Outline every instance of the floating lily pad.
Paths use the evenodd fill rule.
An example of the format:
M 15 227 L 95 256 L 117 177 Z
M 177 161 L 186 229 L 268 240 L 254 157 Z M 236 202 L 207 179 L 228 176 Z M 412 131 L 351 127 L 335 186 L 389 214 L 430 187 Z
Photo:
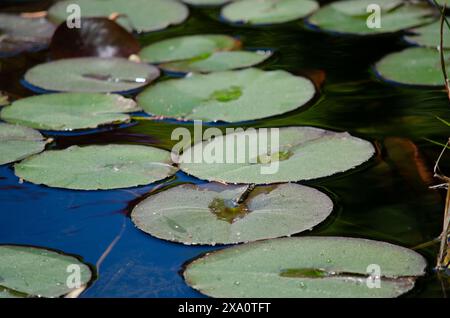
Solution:
M 82 17 L 107 17 L 114 13 L 118 13 L 123 15 L 117 21 L 126 28 L 135 30 L 139 32 L 145 32 L 165 29 L 171 25 L 176 25 L 182 23 L 188 16 L 189 12 L 186 6 L 178 1 L 168 0 L 135 0 L 131 1 L 115 0 L 68 0 L 55 3 L 49 10 L 49 18 L 54 21 L 60 23 L 64 21 L 69 17 L 71 13 L 67 13 L 67 7 L 74 4 L 80 6 Z
M 182 2 L 192 5 L 197 6 L 219 6 L 235 0 L 182 0 Z
M 353 16 L 365 16 L 367 13 L 367 7 L 372 4 L 378 5 L 383 13 L 388 12 L 397 8 L 403 4 L 404 0 L 377 0 L 376 3 L 372 0 L 357 0 L 359 1 L 351 0 L 341 1 L 334 2 L 330 5 L 338 12 Z
M 323 30 L 341 33 L 356 34 L 364 35 L 368 34 L 385 33 L 395 32 L 429 23 L 436 20 L 435 12 L 426 4 L 412 4 L 399 0 L 348 0 L 330 3 L 326 5 L 312 15 L 308 20 L 310 23 Z M 374 11 L 367 12 L 367 7 L 372 4 L 379 5 L 381 10 L 381 28 L 368 28 L 367 21 Z
M 45 48 L 49 43 L 52 36 L 55 30 L 55 26 L 44 18 L 28 18 L 13 14 L 8 14 L 0 13 L 0 54 L 10 55 L 26 51 L 41 49 Z
M 46 142 L 41 134 L 37 131 L 33 129 L 16 125 L 0 123 L 0 165 L 6 164 L 23 159 L 29 156 L 40 152 L 44 150 Z
M 273 131 L 263 129 L 254 129 L 250 128 L 243 132 L 230 133 L 224 136 L 217 136 L 212 140 L 196 144 L 184 152 L 180 158 L 180 168 L 189 174 L 205 180 L 232 183 L 251 183 L 262 184 L 306 180 L 329 176 L 339 172 L 343 172 L 353 168 L 365 162 L 374 155 L 375 150 L 370 142 L 352 136 L 347 133 L 338 133 L 311 127 L 287 127 L 279 129 L 279 139 Z M 275 143 L 279 140 L 279 146 Z
M 258 51 L 254 52 L 246 51 L 231 51 L 229 52 L 216 52 L 208 56 L 187 61 L 176 62 L 161 64 L 160 67 L 167 71 L 187 73 L 192 72 L 206 73 L 231 70 L 244 68 L 256 65 L 261 63 L 267 59 L 273 54 L 269 51 Z
M 140 56 L 143 61 L 156 64 L 170 62 L 185 60 L 207 56 L 217 51 L 227 51 L 239 47 L 239 42 L 232 37 L 225 35 L 206 34 L 204 35 L 196 35 L 176 37 L 154 43 L 142 49 L 140 53 Z
M 32 85 L 48 91 L 79 92 L 125 92 L 139 88 L 148 84 L 159 76 L 159 70 L 155 67 L 147 64 L 134 62 L 121 58 L 102 58 L 89 57 L 85 58 L 76 58 L 59 60 L 38 65 L 27 71 L 25 75 L 25 80 Z
M 412 29 L 411 32 L 415 34 L 405 36 L 405 38 L 408 42 L 416 44 L 421 46 L 434 48 L 438 48 L 440 45 L 440 20 L 431 24 Z M 450 48 L 450 31 L 448 27 L 444 23 L 444 37 L 443 48 Z
M 59 131 L 91 128 L 95 128 L 100 125 L 122 123 L 130 121 L 130 116 L 125 113 L 141 110 L 132 99 L 128 99 L 121 96 L 112 94 L 82 93 L 59 93 L 57 94 L 51 94 L 39 95 L 21 99 L 2 109 L 0 113 L 0 117 L 4 120 L 11 123 L 18 124 L 38 129 Z
M 90 268 L 75 257 L 55 252 L 47 249 L 23 246 L 1 245 L 0 248 L 0 289 L 5 286 L 8 290 L 4 291 L 12 296 L 19 292 L 30 296 L 47 297 L 59 297 L 67 294 L 77 288 L 67 285 L 75 282 L 68 277 L 73 273 L 80 273 L 80 287 L 85 286 L 92 278 L 92 274 Z
M 312 0 L 242 0 L 233 2 L 222 8 L 221 15 L 224 19 L 234 23 L 263 24 L 274 24 L 292 21 L 305 17 L 320 7 L 317 2 Z
M 249 186 L 228 186 L 212 184 L 204 185 L 181 185 L 151 196 L 135 207 L 131 215 L 133 221 L 140 230 L 162 239 L 189 244 L 231 244 L 290 235 L 310 229 L 328 217 L 333 208 L 333 203 L 326 195 L 315 189 L 296 184 L 284 184 L 273 186 L 259 186 L 249 192 Z
M 390 297 L 397 297 L 413 288 L 416 278 L 424 274 L 426 262 L 421 255 L 411 250 L 383 242 L 361 239 L 337 237 L 300 237 L 275 239 L 241 245 L 210 253 L 188 264 L 184 272 L 185 281 L 195 289 L 208 296 L 228 298 L 236 297 L 263 298 L 297 298 Z M 378 274 L 380 278 L 380 289 L 375 285 Z
M 444 80 L 441 69 L 440 56 L 438 49 L 426 48 L 410 48 L 399 52 L 389 54 L 376 64 L 376 69 L 378 73 L 384 80 L 391 81 L 403 84 L 431 86 L 444 86 Z M 447 68 L 450 68 L 450 62 L 446 61 Z
M 168 80 L 147 88 L 137 97 L 138 103 L 147 113 L 162 116 L 189 119 L 201 119 L 207 121 L 219 121 L 236 122 L 264 118 L 289 112 L 302 106 L 312 99 L 315 93 L 315 88 L 311 81 L 302 77 L 294 76 L 287 72 L 281 70 L 273 71 L 267 71 L 252 68 L 238 71 L 218 72 L 205 75 L 197 74 L 181 79 Z
M 46 185 L 52 187 L 81 190 L 90 190 L 124 188 L 148 184 L 165 178 L 175 173 L 177 169 L 171 165 L 169 152 L 154 147 L 135 145 L 94 145 L 82 147 L 73 146 L 64 150 L 51 150 L 29 158 L 15 165 L 15 173 L 20 178 L 33 183 Z

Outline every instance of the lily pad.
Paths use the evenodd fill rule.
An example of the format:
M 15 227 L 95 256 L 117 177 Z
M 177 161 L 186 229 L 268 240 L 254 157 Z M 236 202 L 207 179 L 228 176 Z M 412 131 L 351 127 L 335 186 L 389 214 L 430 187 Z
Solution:
M 44 18 L 28 18 L 13 14 L 0 13 L 0 54 L 10 55 L 26 51 L 42 49 L 48 45 L 55 30 L 55 26 Z
M 285 71 L 280 70 L 274 71 L 267 71 L 252 68 L 238 71 L 219 72 L 208 74 L 193 74 L 189 77 L 161 82 L 144 90 L 137 98 L 138 104 L 148 113 L 160 116 L 180 118 L 188 120 L 197 119 L 208 121 L 219 121 L 236 122 L 264 118 L 285 113 L 296 109 L 304 105 L 314 97 L 315 89 L 311 81 L 305 78 L 292 75 Z
M 204 244 L 208 245 L 223 244 L 232 244 L 290 235 L 310 229 L 328 217 L 333 208 L 333 203 L 326 195 L 315 189 L 296 184 L 284 184 L 272 186 L 259 186 L 249 192 L 249 186 L 227 186 L 216 184 L 206 184 L 204 185 L 181 185 L 151 196 L 136 206 L 131 215 L 133 221 L 138 228 L 145 232 L 162 239 L 189 244 Z
M 37 131 L 33 129 L 25 127 L 3 123 L 0 123 L 0 165 L 6 164 L 23 159 L 29 156 L 40 152 L 44 150 L 46 142 L 41 134 Z
M 202 179 L 227 183 L 248 183 L 265 184 L 281 182 L 308 180 L 328 176 L 349 170 L 365 162 L 374 155 L 375 150 L 370 142 L 352 136 L 347 133 L 341 133 L 310 127 L 288 127 L 278 129 L 279 137 L 272 131 L 265 129 L 257 129 L 249 128 L 245 131 L 230 133 L 224 136 L 217 136 L 212 140 L 198 143 L 184 151 L 179 160 L 181 169 L 187 173 Z M 251 152 L 252 148 L 255 153 Z
M 65 295 L 76 288 L 67 283 L 73 283 L 69 276 L 73 273 L 80 273 L 80 287 L 85 286 L 92 278 L 92 273 L 89 267 L 73 256 L 66 255 L 42 248 L 24 246 L 2 245 L 0 248 L 0 276 L 2 279 L 0 282 L 0 288 L 5 287 L 10 290 L 4 291 L 12 296 L 15 295 L 15 292 L 37 297 L 47 297 L 51 298 L 58 297 Z
M 74 4 L 79 6 L 83 17 L 107 17 L 114 13 L 118 13 L 124 15 L 116 21 L 126 28 L 141 32 L 155 31 L 164 29 L 170 26 L 179 24 L 186 20 L 189 14 L 188 8 L 183 4 L 177 1 L 169 0 L 135 0 L 131 1 L 115 0 L 68 0 L 55 3 L 49 10 L 49 19 L 58 23 L 65 21 L 71 13 L 67 13 L 67 7 Z
M 81 190 L 113 189 L 130 187 L 149 184 L 172 175 L 178 170 L 171 165 L 169 152 L 154 147 L 135 145 L 116 145 L 96 145 L 81 147 L 75 146 L 62 150 L 45 151 L 41 154 L 31 157 L 15 165 L 15 173 L 20 178 L 33 183 L 46 185 L 52 187 Z
M 347 14 L 353 16 L 362 16 L 366 15 L 368 6 L 374 3 L 373 0 L 364 0 L 352 1 L 349 0 L 345 1 L 338 1 L 331 4 L 332 7 L 339 12 Z M 382 12 L 388 12 L 395 9 L 401 5 L 405 1 L 401 0 L 377 0 L 376 4 L 380 7 Z
M 182 0 L 182 2 L 192 5 L 197 6 L 219 6 L 227 3 L 233 1 L 237 1 L 235 0 Z
M 399 52 L 389 54 L 376 64 L 376 70 L 383 79 L 388 81 L 412 85 L 435 86 L 444 86 L 444 80 L 441 69 L 440 56 L 438 49 L 415 47 L 417 48 L 409 48 Z M 450 62 L 446 61 L 447 68 L 450 67 Z
M 28 83 L 42 89 L 49 91 L 76 92 L 95 92 L 99 93 L 114 92 L 124 92 L 133 90 L 139 88 L 148 84 L 159 76 L 159 70 L 155 67 L 147 64 L 134 62 L 121 58 L 103 58 L 87 57 L 83 58 L 64 59 L 37 65 L 26 72 L 25 79 Z
M 208 296 L 228 298 L 238 297 L 247 298 L 300 298 L 387 297 L 397 297 L 413 288 L 416 278 L 424 274 L 426 262 L 422 256 L 414 251 L 387 243 L 363 239 L 338 237 L 300 237 L 275 239 L 241 245 L 210 253 L 188 264 L 183 274 L 186 281 L 190 286 Z M 379 289 L 376 282 L 378 274 L 380 280 Z
M 269 51 L 261 51 L 263 50 L 253 52 L 245 51 L 216 52 L 203 58 L 198 58 L 186 61 L 176 62 L 161 64 L 160 67 L 166 71 L 186 73 L 192 72 L 205 73 L 240 69 L 253 66 L 261 63 L 267 59 L 273 54 Z
M 312 15 L 308 20 L 309 23 L 323 30 L 340 33 L 365 35 L 370 34 L 391 33 L 426 24 L 436 20 L 435 12 L 426 4 L 413 4 L 398 0 L 378 0 L 374 2 L 373 0 L 347 0 L 331 3 L 326 5 Z M 367 20 L 373 13 L 373 11 L 366 12 L 369 4 L 375 4 L 380 6 L 381 12 L 381 24 L 380 28 L 369 28 L 367 24 Z
M 44 130 L 54 130 L 58 131 L 95 128 L 101 125 L 122 123 L 131 121 L 130 116 L 125 113 L 141 110 L 132 99 L 128 99 L 119 95 L 109 94 L 108 95 L 95 93 L 59 93 L 57 94 L 51 94 L 39 95 L 21 99 L 2 109 L 0 113 L 0 117 L 7 122 Z
M 242 0 L 233 2 L 222 8 L 221 15 L 225 20 L 235 23 L 262 24 L 272 24 L 283 23 L 296 20 L 307 16 L 317 9 L 318 9 L 319 5 L 316 1 L 310 0 Z
M 406 40 L 411 43 L 426 47 L 434 48 L 438 48 L 440 45 L 440 20 L 431 24 L 423 26 L 409 30 L 414 34 L 405 36 Z M 444 36 L 443 47 L 448 49 L 450 46 L 450 31 L 448 27 L 444 24 Z
M 141 60 L 155 64 L 186 60 L 207 56 L 217 51 L 227 51 L 239 47 L 239 42 L 231 36 L 212 34 L 207 34 L 203 35 L 196 35 L 176 37 L 157 42 L 143 48 L 140 53 Z

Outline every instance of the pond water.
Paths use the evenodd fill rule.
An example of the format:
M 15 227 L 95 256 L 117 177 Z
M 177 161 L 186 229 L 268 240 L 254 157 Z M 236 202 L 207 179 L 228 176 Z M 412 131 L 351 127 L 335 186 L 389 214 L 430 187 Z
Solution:
M 308 125 L 340 131 L 347 131 L 356 136 L 372 141 L 377 147 L 377 156 L 368 163 L 349 173 L 304 183 L 330 194 L 336 206 L 331 216 L 323 223 L 303 235 L 360 237 L 381 240 L 412 248 L 435 239 L 441 232 L 445 194 L 444 190 L 430 190 L 428 186 L 439 183 L 432 176 L 433 165 L 442 148 L 426 139 L 445 142 L 450 135 L 450 128 L 441 123 L 436 116 L 450 121 L 448 98 L 442 90 L 395 86 L 380 82 L 371 70 L 372 64 L 385 55 L 408 46 L 399 35 L 368 37 L 341 37 L 319 33 L 306 28 L 298 22 L 269 27 L 247 27 L 231 26 L 220 22 L 215 9 L 192 9 L 190 17 L 183 25 L 139 37 L 142 45 L 162 39 L 179 35 L 210 33 L 221 33 L 240 37 L 247 48 L 266 48 L 275 50 L 275 55 L 260 67 L 264 69 L 281 69 L 308 76 L 321 86 L 320 94 L 308 108 L 270 119 L 245 124 L 254 127 L 275 127 Z M 217 247 L 185 246 L 156 239 L 135 228 L 129 217 L 132 207 L 156 187 L 169 187 L 176 184 L 201 182 L 180 172 L 174 177 L 159 183 L 135 188 L 107 191 L 75 191 L 50 188 L 20 181 L 14 176 L 12 165 L 0 166 L 0 243 L 26 244 L 47 247 L 78 255 L 92 265 L 99 265 L 97 279 L 81 297 L 203 297 L 184 283 L 179 272 L 185 262 Z M 170 150 L 175 141 L 170 140 L 172 129 L 181 126 L 192 128 L 192 124 L 173 121 L 158 121 L 140 120 L 129 126 L 108 131 L 99 131 L 88 134 L 44 134 L 55 139 L 54 148 L 65 148 L 74 144 L 130 143 L 156 146 Z M 46 51 L 25 54 L 1 59 L 0 90 L 8 92 L 13 98 L 33 95 L 20 85 L 20 79 L 28 68 L 47 59 Z M 427 276 L 418 280 L 416 288 L 404 297 L 443 297 L 450 292 L 450 281 L 435 274 L 433 270 L 439 244 L 432 244 L 416 250 L 427 258 L 429 264 Z M 446 172 L 449 157 L 445 155 L 441 167 Z M 20 10 L 24 7 L 3 6 L 1 10 Z

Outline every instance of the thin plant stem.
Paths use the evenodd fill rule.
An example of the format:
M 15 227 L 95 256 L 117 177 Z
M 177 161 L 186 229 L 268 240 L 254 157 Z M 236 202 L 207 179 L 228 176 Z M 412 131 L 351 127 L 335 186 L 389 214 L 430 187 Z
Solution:
M 450 186 L 449 188 L 450 178 L 442 174 L 439 168 L 439 164 L 450 143 L 450 138 L 443 148 L 436 162 L 433 170 L 434 174 L 434 177 L 438 178 L 447 184 L 447 189 L 443 222 L 443 228 L 440 237 L 440 247 L 436 266 L 438 270 L 447 269 L 445 268 L 449 265 L 444 263 L 447 255 L 448 246 L 448 242 L 450 215 Z M 441 68 L 443 76 L 448 99 L 450 100 L 450 85 L 446 68 L 444 50 L 444 24 L 445 22 L 450 29 L 450 25 L 445 16 L 446 5 L 445 4 L 440 12 L 441 15 L 440 20 L 440 39 L 439 48 Z M 435 0 L 433 0 L 434 5 L 438 8 L 440 7 Z
M 449 81 L 447 72 L 446 68 L 444 52 L 444 21 L 446 21 L 445 14 L 444 12 L 446 7 L 445 3 L 443 9 L 441 13 L 440 26 L 440 43 L 439 48 L 440 58 L 442 73 L 443 73 L 445 86 L 449 100 L 450 100 L 450 94 Z
M 443 226 L 443 230 L 441 236 L 441 241 L 437 264 L 438 269 L 444 269 L 448 266 L 447 265 L 445 261 L 447 255 L 448 237 L 450 217 L 450 212 L 449 214 L 450 206 L 450 189 L 447 189 L 446 201 L 445 208 Z

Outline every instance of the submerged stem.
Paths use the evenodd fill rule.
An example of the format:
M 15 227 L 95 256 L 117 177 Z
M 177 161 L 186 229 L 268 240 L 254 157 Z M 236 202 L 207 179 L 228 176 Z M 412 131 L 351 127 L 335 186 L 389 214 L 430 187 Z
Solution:
M 447 189 L 445 209 L 444 216 L 443 226 L 443 230 L 441 234 L 441 242 L 440 247 L 437 264 L 438 269 L 445 269 L 447 268 L 449 264 L 446 260 L 448 252 L 448 238 L 449 234 L 450 212 L 449 214 L 450 206 L 450 189 Z

